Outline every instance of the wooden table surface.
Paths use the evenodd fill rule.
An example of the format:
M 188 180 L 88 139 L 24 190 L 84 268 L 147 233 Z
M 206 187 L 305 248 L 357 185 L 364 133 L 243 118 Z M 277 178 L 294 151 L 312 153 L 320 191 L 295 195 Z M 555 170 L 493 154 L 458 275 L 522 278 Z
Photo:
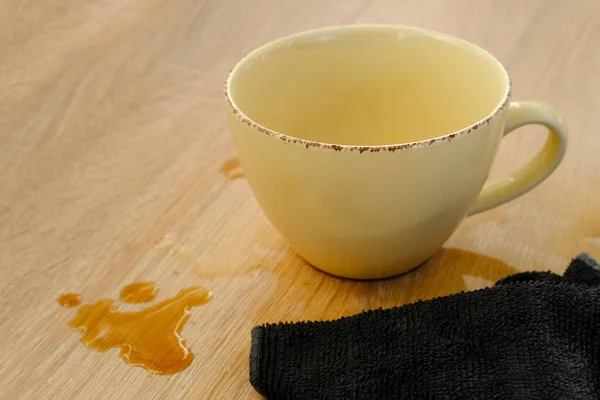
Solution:
M 600 3 L 596 0 L 456 0 L 384 1 L 362 0 L 258 0 L 21 0 L 0 3 L 0 333 L 0 399 L 242 399 L 258 397 L 247 380 L 251 327 L 266 322 L 331 319 L 378 307 L 389 307 L 445 294 L 484 287 L 509 274 L 526 269 L 562 272 L 571 258 L 584 251 L 600 259 L 600 135 L 597 128 L 600 111 Z M 395 279 L 370 282 L 347 281 L 325 275 L 301 261 L 264 218 L 238 168 L 225 117 L 223 83 L 232 65 L 252 48 L 280 36 L 309 28 L 357 22 L 382 22 L 421 26 L 458 35 L 485 47 L 505 63 L 513 79 L 514 99 L 543 99 L 561 110 L 570 130 L 569 149 L 562 165 L 545 183 L 515 201 L 464 221 L 442 250 L 421 268 Z M 122 285 L 138 281 L 154 281 L 160 286 L 159 301 L 189 286 L 201 286 L 213 292 L 213 301 L 195 309 L 182 334 L 196 357 L 190 367 L 174 375 L 153 375 L 120 359 L 117 348 L 102 354 L 82 345 L 79 333 L 68 326 L 77 309 L 61 308 L 55 299 L 66 290 L 82 294 L 84 303 L 117 297 Z M 530 158 L 546 138 L 543 129 L 532 126 L 509 136 L 503 143 L 492 173 L 497 175 Z

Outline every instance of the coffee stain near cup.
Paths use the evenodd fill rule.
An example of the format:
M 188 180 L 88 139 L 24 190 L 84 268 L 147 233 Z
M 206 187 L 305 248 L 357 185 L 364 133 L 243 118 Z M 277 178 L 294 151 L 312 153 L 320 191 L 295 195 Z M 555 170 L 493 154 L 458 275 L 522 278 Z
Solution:
M 192 363 L 194 356 L 181 335 L 182 330 L 189 319 L 193 308 L 208 303 L 212 298 L 212 294 L 202 287 L 191 287 L 182 290 L 175 296 L 162 301 L 154 305 L 136 312 L 120 312 L 117 304 L 112 299 L 103 299 L 91 304 L 80 306 L 75 317 L 69 322 L 69 326 L 82 332 L 81 341 L 86 347 L 102 352 L 116 347 L 120 348 L 120 356 L 128 364 L 142 367 L 151 372 L 163 375 L 177 373 L 187 368 Z M 148 287 L 147 282 L 140 287 Z
M 160 240 L 155 241 L 155 248 L 167 251 L 167 254 L 174 260 L 182 262 L 193 269 L 195 273 L 199 278 L 208 279 L 227 277 L 237 277 L 246 276 L 260 269 L 264 269 L 262 263 L 250 263 L 236 267 L 229 267 L 221 265 L 214 268 L 207 268 L 192 252 L 180 247 L 176 246 L 177 237 L 173 233 L 164 235 Z
M 220 168 L 220 173 L 224 175 L 226 179 L 231 180 L 239 179 L 246 177 L 241 167 L 239 160 L 236 158 L 231 158 L 224 163 Z
M 585 220 L 583 228 L 583 232 L 584 240 L 589 244 L 598 248 L 600 254 L 600 205 L 589 205 L 589 209 L 585 210 L 583 215 Z M 599 183 L 595 182 L 595 187 L 597 187 Z
M 472 229 L 482 225 L 483 224 L 494 224 L 500 226 L 507 224 L 510 220 L 508 214 L 502 207 L 498 207 L 473 216 L 467 216 L 460 224 L 459 229 Z
M 260 269 L 262 269 L 260 264 L 251 263 L 237 267 L 228 267 L 220 266 L 213 268 L 209 268 L 202 264 L 191 254 L 177 249 L 172 249 L 169 253 L 174 259 L 185 262 L 188 266 L 192 267 L 195 273 L 199 278 L 208 279 L 227 277 L 239 277 L 246 276 Z
M 121 302 L 133 304 L 148 303 L 154 300 L 158 293 L 158 288 L 154 282 L 136 282 L 126 286 L 121 289 L 119 298 Z
M 409 273 L 388 279 L 373 281 L 364 281 L 343 279 L 326 274 L 306 263 L 284 240 L 273 233 L 269 236 L 261 232 L 260 239 L 253 241 L 249 249 L 259 260 L 235 268 L 222 266 L 228 263 L 209 263 L 220 266 L 213 268 L 206 267 L 190 252 L 177 245 L 177 237 L 172 233 L 157 241 L 157 247 L 167 251 L 173 258 L 190 266 L 199 278 L 228 278 L 248 275 L 254 271 L 261 271 L 260 279 L 255 280 L 257 293 L 269 291 L 269 302 L 258 301 L 256 306 L 250 305 L 246 312 L 253 324 L 290 320 L 327 320 L 352 315 L 365 310 L 398 306 L 416 301 L 483 287 L 519 270 L 491 257 L 455 248 L 443 248 L 426 263 Z M 498 216 L 498 221 L 504 221 L 508 218 L 501 212 Z
M 363 311 L 381 308 L 390 308 L 459 292 L 482 288 L 491 285 L 500 279 L 521 271 L 500 260 L 473 252 L 456 248 L 442 248 L 431 259 L 408 273 L 386 279 L 367 281 L 343 279 L 322 272 L 304 262 L 293 250 L 272 270 L 277 277 L 277 287 L 268 302 L 254 312 L 253 323 L 260 324 L 267 322 L 298 320 L 328 320 L 354 315 Z
M 600 235 L 597 236 L 587 237 L 586 236 L 585 240 L 587 243 L 593 246 L 598 248 L 600 251 Z
M 577 193 L 577 206 L 573 208 L 571 196 L 556 197 L 551 198 L 552 191 L 543 187 L 535 189 L 528 197 L 520 200 L 521 204 L 518 208 L 510 203 L 465 219 L 455 233 L 453 243 L 460 243 L 460 247 L 469 248 L 485 245 L 488 249 L 500 254 L 509 251 L 520 251 L 524 247 L 531 261 L 529 268 L 546 269 L 561 271 L 579 253 L 584 252 L 595 258 L 600 260 L 600 209 L 593 189 L 600 184 L 600 178 L 582 175 L 576 180 L 565 180 L 560 193 Z M 502 223 L 497 223 L 501 214 L 513 216 Z

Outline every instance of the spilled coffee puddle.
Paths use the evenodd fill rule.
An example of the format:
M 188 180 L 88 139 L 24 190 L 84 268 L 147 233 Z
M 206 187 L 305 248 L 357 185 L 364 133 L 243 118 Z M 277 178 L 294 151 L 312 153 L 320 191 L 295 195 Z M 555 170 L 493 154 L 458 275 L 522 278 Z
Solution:
M 232 180 L 246 177 L 241 167 L 239 160 L 234 158 L 228 160 L 221 166 L 220 171 L 228 180 Z
M 126 286 L 121 289 L 119 299 L 123 302 L 133 304 L 148 303 L 154 300 L 158 293 L 158 288 L 154 282 L 137 282 Z
M 116 347 L 120 348 L 120 356 L 126 363 L 144 368 L 149 371 L 159 374 L 172 374 L 182 371 L 190 365 L 194 357 L 193 353 L 186 345 L 186 341 L 181 336 L 181 331 L 190 317 L 192 308 L 210 302 L 212 295 L 203 287 L 191 287 L 180 291 L 177 295 L 142 310 L 134 312 L 120 312 L 117 303 L 110 299 L 103 299 L 91 304 L 79 306 L 76 317 L 70 321 L 69 325 L 82 332 L 81 342 L 87 347 L 103 352 Z M 121 292 L 122 300 L 124 290 L 126 302 L 133 299 L 139 303 L 143 299 L 153 299 L 159 291 L 152 282 L 141 282 L 136 284 L 126 286 Z M 69 306 L 70 302 L 61 302 L 59 297 L 59 304 Z

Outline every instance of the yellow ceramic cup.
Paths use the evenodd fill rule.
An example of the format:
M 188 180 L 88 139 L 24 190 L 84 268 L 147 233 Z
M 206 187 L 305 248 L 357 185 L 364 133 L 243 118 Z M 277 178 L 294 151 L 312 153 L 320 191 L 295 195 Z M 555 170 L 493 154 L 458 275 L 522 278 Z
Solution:
M 450 236 L 464 217 L 502 204 L 528 191 L 550 175 L 563 158 L 567 142 L 565 126 L 559 114 L 551 106 L 538 102 L 510 102 L 510 77 L 499 61 L 482 49 L 466 41 L 436 32 L 402 26 L 359 25 L 324 28 L 284 37 L 254 50 L 235 66 L 227 80 L 226 94 L 234 143 L 253 193 L 271 223 L 302 257 L 317 268 L 337 276 L 364 279 L 384 278 L 408 271 L 433 255 Z M 486 181 L 501 140 L 508 132 L 527 124 L 543 124 L 550 132 L 544 147 L 528 164 L 502 179 Z

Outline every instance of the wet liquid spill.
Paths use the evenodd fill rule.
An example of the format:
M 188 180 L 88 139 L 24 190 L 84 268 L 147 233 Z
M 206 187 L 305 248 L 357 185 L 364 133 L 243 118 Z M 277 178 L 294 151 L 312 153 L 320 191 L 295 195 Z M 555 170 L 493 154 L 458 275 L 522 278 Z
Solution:
M 259 265 L 251 264 L 236 268 L 209 268 L 205 267 L 191 254 L 175 248 L 171 248 L 168 253 L 176 260 L 181 261 L 192 267 L 197 275 L 205 279 L 236 276 L 236 277 L 245 276 L 261 268 Z
M 154 282 L 137 282 L 126 286 L 121 289 L 120 294 L 120 300 L 123 302 L 133 304 L 147 303 L 153 301 L 156 297 L 158 293 L 158 288 Z
M 232 180 L 246 177 L 241 167 L 239 160 L 234 158 L 228 160 L 221 166 L 220 171 L 227 179 Z
M 174 246 L 177 239 L 174 234 L 168 234 L 154 241 L 155 247 L 166 251 L 175 260 L 180 261 L 193 268 L 196 275 L 204 279 L 208 279 L 226 277 L 237 277 L 249 275 L 253 272 L 263 268 L 260 263 L 244 265 L 245 266 L 224 268 L 220 266 L 217 268 L 210 268 L 203 265 L 194 254 L 184 249 Z M 181 273 L 175 270 L 172 275 L 179 276 Z
M 107 299 L 100 300 L 95 303 L 79 307 L 76 317 L 70 321 L 70 326 L 82 332 L 81 342 L 87 347 L 103 352 L 116 347 L 120 347 L 120 356 L 126 363 L 141 367 L 158 374 L 173 374 L 181 371 L 190 365 L 194 357 L 192 351 L 186 346 L 186 342 L 181 336 L 181 331 L 190 317 L 192 308 L 206 303 L 211 300 L 211 293 L 200 287 L 192 287 L 180 291 L 177 295 L 137 312 L 118 312 L 118 306 L 113 300 Z
M 81 304 L 82 296 L 78 294 L 72 293 L 66 293 L 58 297 L 57 301 L 60 306 L 64 307 L 75 307 L 80 305 Z

